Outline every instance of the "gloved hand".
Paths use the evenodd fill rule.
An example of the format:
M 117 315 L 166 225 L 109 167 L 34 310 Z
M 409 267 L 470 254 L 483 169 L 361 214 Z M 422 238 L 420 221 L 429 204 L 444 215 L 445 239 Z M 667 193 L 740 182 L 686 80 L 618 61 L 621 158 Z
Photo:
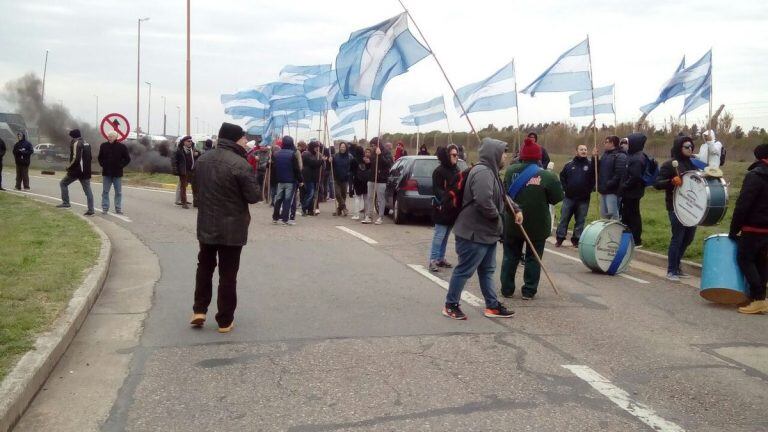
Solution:
M 682 184 L 682 179 L 680 176 L 676 176 L 671 179 L 671 183 L 676 187 L 680 187 Z

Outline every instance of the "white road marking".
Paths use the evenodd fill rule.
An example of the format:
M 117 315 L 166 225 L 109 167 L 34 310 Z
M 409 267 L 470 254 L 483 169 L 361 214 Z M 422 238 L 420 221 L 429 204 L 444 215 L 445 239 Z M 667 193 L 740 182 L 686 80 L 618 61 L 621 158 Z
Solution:
M 556 255 L 569 260 L 581 263 L 582 262 L 579 258 L 573 257 L 569 255 L 546 248 L 545 250 L 549 253 Z M 631 280 L 638 283 L 645 284 L 649 284 L 650 282 L 622 273 L 620 273 L 616 276 L 618 276 Z
M 609 399 L 614 403 L 646 424 L 654 430 L 662 432 L 684 432 L 685 430 L 675 423 L 666 420 L 658 416 L 651 408 L 644 405 L 631 399 L 628 393 L 612 384 L 609 380 L 599 374 L 589 367 L 581 365 L 562 365 L 562 367 L 569 370 L 575 375 L 588 383 L 595 389 Z
M 336 226 L 336 228 L 362 240 L 369 244 L 374 245 L 379 243 L 375 240 L 362 234 L 355 231 L 344 226 Z
M 449 283 L 446 281 L 432 274 L 423 265 L 408 264 L 408 267 L 440 286 L 447 291 L 449 287 Z M 485 306 L 484 300 L 466 291 L 462 291 L 461 299 L 472 306 L 481 307 Z
M 22 195 L 28 195 L 33 196 L 55 200 L 60 200 L 60 198 L 56 197 L 39 194 L 23 191 L 17 191 L 8 191 L 15 194 Z M 123 221 L 130 223 L 133 220 L 123 215 L 119 215 L 111 212 L 107 214 Z M 71 201 L 69 204 L 87 208 L 87 205 Z

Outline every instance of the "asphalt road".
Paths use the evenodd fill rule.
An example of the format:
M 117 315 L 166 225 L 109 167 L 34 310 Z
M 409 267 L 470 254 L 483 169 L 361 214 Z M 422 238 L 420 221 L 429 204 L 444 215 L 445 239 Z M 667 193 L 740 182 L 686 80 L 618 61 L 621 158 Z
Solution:
M 485 319 L 480 308 L 471 305 L 481 294 L 474 278 L 463 305 L 468 321 L 452 321 L 440 315 L 450 271 L 441 271 L 436 282 L 411 267 L 425 264 L 432 232 L 426 221 L 396 227 L 389 218 L 379 227 L 331 216 L 331 206 L 324 203 L 320 217 L 300 218 L 296 227 L 272 226 L 268 206 L 253 205 L 248 246 L 242 252 L 235 331 L 219 335 L 211 318 L 202 331 L 189 328 L 196 262 L 195 211 L 174 207 L 172 192 L 126 188 L 124 195 L 126 219 L 97 215 L 129 231 L 157 256 L 161 270 L 137 346 L 119 352 L 131 356 L 125 375 L 99 428 L 108 431 L 202 430 L 375 431 L 474 430 L 605 431 L 768 431 L 768 317 L 740 315 L 732 308 L 708 304 L 693 287 L 670 284 L 654 275 L 633 270 L 627 278 L 593 274 L 578 261 L 546 252 L 544 259 L 563 295 L 557 298 L 543 278 L 536 300 L 527 303 L 516 297 L 508 303 L 518 313 L 510 320 Z M 35 421 L 20 422 L 19 430 L 34 430 L 24 424 L 57 425 L 55 409 L 33 409 Z M 31 193 L 58 197 L 56 179 L 34 177 Z M 78 184 L 70 185 L 73 202 L 85 202 Z M 366 242 L 353 233 L 359 233 L 376 243 Z M 450 244 L 449 261 L 457 262 Z M 574 249 L 557 251 L 574 257 Z M 94 186 L 97 202 L 102 186 Z

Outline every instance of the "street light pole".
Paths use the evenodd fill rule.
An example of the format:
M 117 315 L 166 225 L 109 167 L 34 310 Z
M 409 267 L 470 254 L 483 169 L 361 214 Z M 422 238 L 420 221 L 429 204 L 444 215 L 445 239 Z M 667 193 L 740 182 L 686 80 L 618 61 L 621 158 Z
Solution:
M 49 51 L 50 50 L 46 49 L 45 54 L 44 68 L 42 82 L 41 101 L 44 102 L 45 90 L 45 86 L 47 70 L 47 64 Z
M 177 131 L 177 136 L 180 136 L 180 126 L 181 112 L 181 108 L 180 106 L 176 106 L 178 112 Z
M 141 23 L 150 19 L 149 16 L 145 18 L 139 18 L 137 21 L 138 28 L 137 51 L 137 85 L 136 108 L 136 123 L 135 127 L 137 143 L 139 141 L 140 123 L 140 65 L 141 27 Z
M 186 123 L 187 135 L 190 135 L 191 95 L 191 73 L 190 42 L 190 29 L 191 25 L 190 14 L 190 0 L 187 0 L 187 38 L 186 42 L 187 46 L 186 69 Z
M 163 136 L 167 135 L 166 134 L 166 127 L 167 123 L 166 112 L 166 103 L 167 99 L 166 96 L 160 96 L 163 100 Z
M 149 92 L 148 90 L 148 116 L 147 129 L 146 134 L 149 135 L 150 133 L 150 129 L 151 109 L 151 95 L 152 83 L 150 82 L 146 82 L 144 83 L 148 85 Z

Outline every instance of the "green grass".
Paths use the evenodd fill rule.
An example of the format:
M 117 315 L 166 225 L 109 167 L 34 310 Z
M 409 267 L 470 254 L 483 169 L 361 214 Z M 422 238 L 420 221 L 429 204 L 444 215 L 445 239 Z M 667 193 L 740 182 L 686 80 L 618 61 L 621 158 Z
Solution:
M 153 183 L 159 183 L 176 184 L 178 180 L 178 177 L 171 174 L 161 173 L 135 172 L 125 172 L 123 179 L 124 182 L 136 185 L 149 185 Z
M 59 314 L 67 305 L 72 294 L 84 277 L 84 271 L 92 266 L 96 259 L 100 246 L 99 238 L 89 225 L 68 211 L 59 210 L 38 202 L 6 193 L 0 193 L 0 379 L 4 377 L 22 355 L 31 349 L 38 334 L 48 329 Z

